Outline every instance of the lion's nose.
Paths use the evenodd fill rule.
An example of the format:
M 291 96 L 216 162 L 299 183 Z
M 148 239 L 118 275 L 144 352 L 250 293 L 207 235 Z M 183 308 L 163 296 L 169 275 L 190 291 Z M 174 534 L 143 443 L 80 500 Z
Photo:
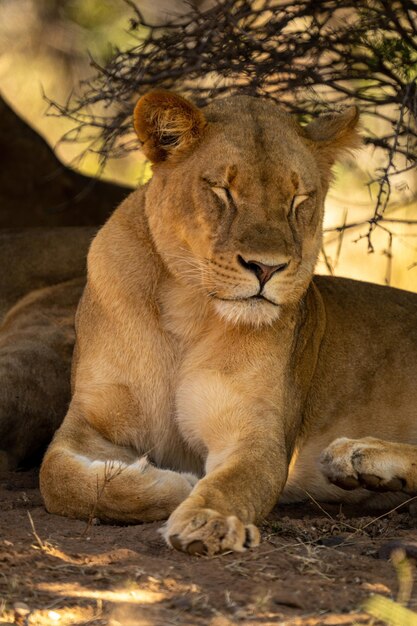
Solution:
M 238 255 L 238 261 L 241 266 L 253 272 L 259 281 L 262 288 L 266 283 L 275 273 L 284 271 L 289 265 L 289 261 L 275 265 L 267 265 L 257 260 L 246 260 L 240 255 Z

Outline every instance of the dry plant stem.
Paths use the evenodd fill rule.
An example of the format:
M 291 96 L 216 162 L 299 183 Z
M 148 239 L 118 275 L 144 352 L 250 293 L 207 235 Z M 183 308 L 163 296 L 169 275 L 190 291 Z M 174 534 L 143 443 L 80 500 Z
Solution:
M 319 509 L 326 516 L 336 524 L 340 524 L 356 532 L 358 530 L 356 527 L 352 526 L 351 525 L 344 522 L 338 522 L 340 521 L 334 519 L 334 517 L 325 510 L 321 505 L 309 492 L 305 491 L 306 494 Z
M 399 509 L 417 499 L 417 495 L 409 498 L 402 503 L 394 507 L 375 518 L 365 524 L 365 525 L 357 527 L 353 526 L 342 521 L 335 520 L 333 516 L 327 512 L 315 498 L 309 493 L 305 491 L 306 494 L 311 500 L 319 509 L 326 516 L 331 520 L 338 524 L 341 524 L 353 531 L 353 536 L 363 531 L 370 526 Z
M 386 512 L 375 518 L 358 529 L 358 531 L 362 531 L 379 520 L 391 514 L 402 507 L 417 499 L 417 495 L 406 500 L 402 503 L 393 508 Z
M 124 469 L 124 464 L 111 461 L 107 461 L 105 464 L 104 473 L 102 484 L 99 483 L 99 480 L 97 476 L 96 497 L 95 502 L 90 514 L 85 528 L 82 534 L 82 537 L 86 537 L 94 523 L 99 505 L 107 486 L 117 477 L 121 475 Z
M 39 546 L 44 551 L 46 546 L 38 534 L 35 528 L 35 526 L 31 515 L 29 511 L 27 513 L 32 530 L 32 532 Z

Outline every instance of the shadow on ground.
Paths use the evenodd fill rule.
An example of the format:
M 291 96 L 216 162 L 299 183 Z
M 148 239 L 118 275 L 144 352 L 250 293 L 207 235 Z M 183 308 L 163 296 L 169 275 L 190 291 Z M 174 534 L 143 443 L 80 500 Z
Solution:
M 387 558 L 391 541 L 417 542 L 416 521 L 407 512 L 395 511 L 380 518 L 358 516 L 358 511 L 345 511 L 335 507 L 318 508 L 314 503 L 288 507 L 277 507 L 262 526 L 263 543 L 258 549 L 240 554 L 226 554 L 213 558 L 188 556 L 168 549 L 158 531 L 160 523 L 132 526 L 88 525 L 84 522 L 49 515 L 42 506 L 36 471 L 0 474 L 0 623 L 13 622 L 13 603 L 25 602 L 31 610 L 29 626 L 75 625 L 106 626 L 200 626 L 229 626 L 233 624 L 311 626 L 351 624 L 371 624 L 371 618 L 361 608 L 362 602 L 374 592 L 394 599 L 398 593 L 397 571 Z

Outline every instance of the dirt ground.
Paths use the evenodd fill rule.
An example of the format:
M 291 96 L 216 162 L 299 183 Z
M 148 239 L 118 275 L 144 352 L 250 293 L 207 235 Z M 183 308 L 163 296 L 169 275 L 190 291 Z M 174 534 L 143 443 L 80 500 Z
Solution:
M 417 520 L 406 511 L 394 511 L 380 518 L 347 515 L 336 507 L 321 508 L 315 503 L 289 507 L 277 507 L 262 526 L 263 543 L 259 548 L 242 554 L 225 554 L 214 558 L 190 556 L 168 549 L 158 532 L 160 523 L 132 526 L 88 525 L 84 522 L 49 515 L 45 510 L 39 493 L 37 471 L 0 474 L 0 624 L 8 623 L 35 626 L 55 625 L 130 626 L 208 625 L 212 626 L 284 624 L 294 626 L 377 624 L 363 608 L 364 601 L 375 593 L 395 600 L 404 591 L 398 567 L 388 558 L 394 541 L 407 545 L 409 554 L 417 553 Z M 16 615 L 13 606 L 17 602 L 26 603 L 31 611 L 28 617 Z M 417 593 L 411 593 L 410 608 L 417 610 Z M 412 557 L 408 562 L 408 579 L 415 569 Z

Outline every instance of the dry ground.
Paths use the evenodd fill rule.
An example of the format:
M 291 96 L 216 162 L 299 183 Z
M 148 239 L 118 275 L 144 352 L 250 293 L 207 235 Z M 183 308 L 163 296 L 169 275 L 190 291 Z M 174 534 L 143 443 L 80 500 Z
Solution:
M 381 518 L 350 516 L 334 507 L 322 510 L 315 504 L 277 508 L 263 525 L 263 543 L 258 549 L 238 555 L 228 554 L 213 558 L 188 556 L 168 549 L 158 532 L 159 523 L 133 526 L 92 525 L 47 514 L 42 504 L 36 471 L 0 474 L 0 623 L 26 623 L 23 617 L 14 622 L 13 603 L 25 602 L 31 610 L 27 623 L 31 626 L 73 625 L 108 626 L 212 626 L 285 624 L 295 626 L 377 624 L 360 606 L 372 593 L 396 599 L 398 592 L 398 570 L 387 558 L 391 542 L 398 539 L 409 544 L 411 554 L 417 545 L 417 520 L 405 512 L 395 511 Z M 410 607 L 417 610 L 417 592 L 410 602 Z

